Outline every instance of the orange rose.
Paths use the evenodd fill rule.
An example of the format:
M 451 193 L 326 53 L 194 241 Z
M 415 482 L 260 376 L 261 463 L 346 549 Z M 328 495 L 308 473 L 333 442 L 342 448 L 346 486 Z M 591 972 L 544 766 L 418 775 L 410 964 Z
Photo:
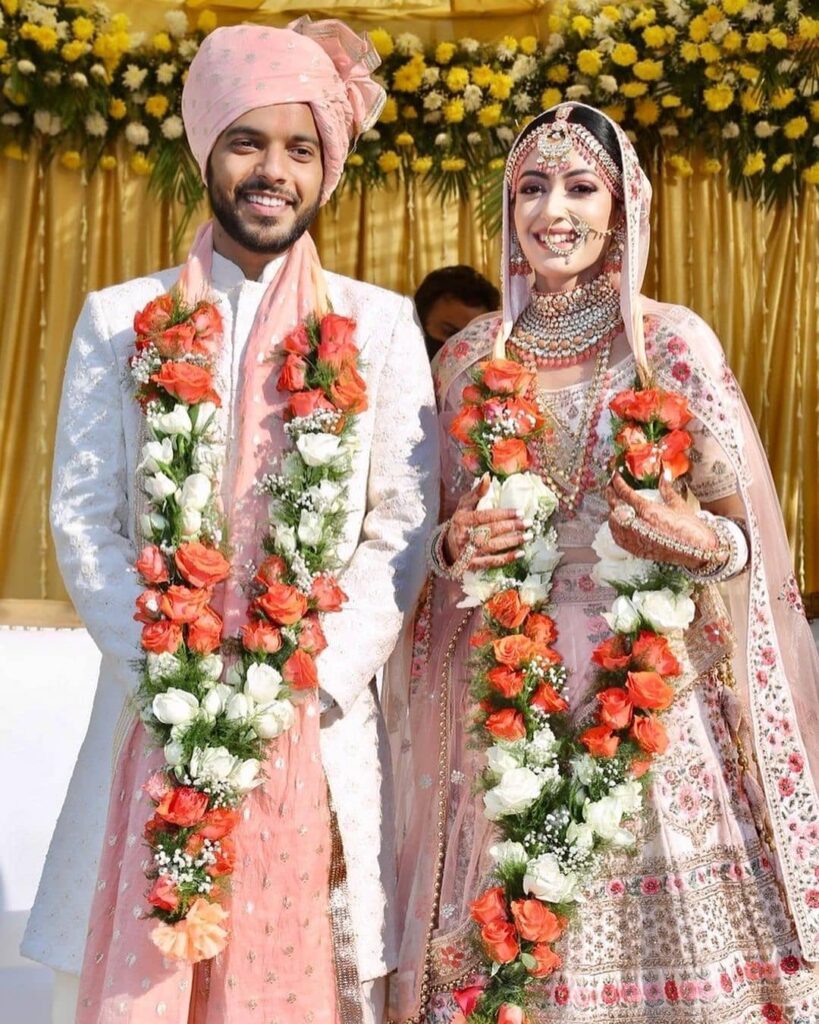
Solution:
M 311 346 L 309 336 L 305 325 L 301 323 L 283 339 L 281 347 L 285 352 L 305 356 L 310 354 L 311 350 Z
M 174 882 L 169 879 L 167 875 L 162 875 L 156 879 L 152 888 L 146 897 L 148 902 L 153 906 L 161 910 L 168 911 L 174 911 L 177 907 L 179 903 L 178 891 Z
M 219 309 L 211 303 L 201 302 L 191 316 L 190 321 L 196 334 L 197 342 L 206 348 L 206 352 L 201 354 L 215 354 L 212 343 L 221 336 L 223 329 L 223 321 Z
M 671 473 L 673 480 L 687 472 L 690 466 L 690 462 L 686 453 L 692 445 L 692 437 L 686 430 L 675 430 L 662 438 L 660 442 L 662 466 Z
M 308 364 L 300 355 L 288 354 L 281 369 L 277 383 L 277 390 L 295 392 L 305 388 Z
M 203 818 L 207 809 L 209 798 L 208 794 L 187 786 L 177 786 L 168 792 L 156 809 L 156 813 L 166 821 L 184 828 L 189 828 L 199 823 Z
M 156 844 L 158 837 L 163 834 L 175 832 L 177 827 L 171 825 L 163 818 L 155 813 L 146 823 L 143 830 L 143 836 L 148 844 L 152 846 Z
M 491 686 L 505 698 L 512 698 L 518 695 L 522 690 L 524 682 L 524 676 L 522 672 L 513 670 L 506 666 L 496 666 L 487 673 L 487 678 Z
M 315 689 L 318 685 L 318 675 L 313 657 L 304 650 L 296 650 L 287 660 L 282 669 L 282 674 L 284 681 L 297 690 Z
M 454 418 L 449 427 L 449 433 L 459 442 L 464 445 L 468 445 L 472 443 L 471 433 L 477 425 L 483 422 L 483 416 L 479 407 L 472 405 L 465 405 Z
M 523 715 L 518 711 L 512 708 L 505 708 L 489 715 L 485 722 L 486 729 L 496 738 L 514 741 L 525 737 L 526 733 Z
M 518 438 L 513 437 L 497 441 L 492 445 L 491 454 L 491 462 L 493 470 L 498 473 L 507 476 L 526 470 L 529 464 L 529 456 L 525 443 Z
M 272 621 L 281 625 L 292 625 L 305 616 L 308 605 L 307 598 L 297 588 L 285 583 L 275 582 L 270 584 L 266 593 L 257 598 L 255 604 Z
M 354 335 L 356 327 L 355 321 L 337 314 L 329 313 L 322 318 L 320 325 L 320 341 L 317 352 L 318 358 L 323 361 L 338 369 L 346 363 L 355 363 L 358 354 L 358 350 L 354 342 Z
M 292 394 L 289 400 L 289 412 L 294 417 L 305 417 L 318 410 L 327 411 L 333 411 L 334 407 L 321 389 L 312 389 Z
M 481 927 L 481 938 L 488 954 L 495 963 L 508 963 L 515 960 L 520 950 L 519 943 L 514 925 L 503 921 L 493 921 Z
M 642 631 L 632 645 L 632 661 L 640 670 L 656 672 L 663 676 L 677 676 L 681 671 L 681 666 L 671 650 L 666 638 L 648 631 Z
M 643 481 L 657 478 L 661 472 L 662 466 L 659 447 L 651 442 L 631 448 L 625 455 L 626 467 L 631 475 L 637 480 Z
M 626 449 L 631 449 L 648 443 L 648 439 L 644 431 L 641 427 L 629 424 L 624 427 L 617 434 L 615 438 L 616 443 Z
M 597 693 L 597 699 L 601 705 L 598 714 L 598 720 L 610 728 L 617 730 L 626 728 L 632 720 L 633 706 L 632 702 L 627 691 L 621 687 L 612 687 Z
M 543 978 L 553 973 L 562 963 L 562 959 L 549 945 L 538 944 L 528 952 L 537 960 L 537 966 L 533 968 L 527 968 L 528 972 L 532 977 L 539 978 Z
M 668 737 L 665 729 L 661 722 L 651 715 L 642 715 L 635 718 L 629 733 L 644 752 L 651 754 L 662 754 L 668 749 Z
M 166 560 L 157 545 L 146 545 L 142 550 L 135 564 L 137 571 L 147 583 L 152 584 L 167 582 L 169 578 Z
M 341 610 L 344 603 L 349 599 L 334 577 L 327 575 L 322 575 L 315 578 L 312 584 L 310 598 L 319 612 L 336 612 Z
M 265 587 L 269 587 L 272 583 L 279 582 L 285 578 L 289 571 L 286 561 L 281 556 L 273 555 L 265 559 L 259 567 L 253 580 Z
M 220 840 L 231 832 L 238 824 L 242 817 L 238 810 L 230 808 L 213 808 L 205 814 L 196 833 L 203 839 Z
M 232 873 L 235 867 L 236 850 L 233 838 L 228 835 L 219 841 L 219 850 L 212 850 L 217 859 L 206 868 L 207 873 L 212 877 L 221 877 Z
M 135 333 L 145 335 L 152 335 L 161 331 L 167 326 L 172 314 L 174 305 L 173 298 L 170 294 L 166 293 L 148 303 L 134 318 L 133 325 Z
M 153 335 L 151 339 L 161 357 L 175 359 L 187 355 L 193 354 L 196 343 L 196 334 L 192 325 L 187 322 L 168 327 L 159 333 Z
M 203 367 L 191 363 L 168 361 L 161 366 L 160 372 L 151 376 L 151 380 L 180 401 L 188 405 L 193 405 L 207 401 L 217 405 L 221 404 L 220 397 L 213 387 L 213 380 L 211 372 Z
M 509 589 L 496 593 L 485 605 L 485 610 L 502 626 L 507 629 L 516 629 L 523 623 L 531 608 L 521 601 L 518 589 Z
M 528 941 L 539 943 L 548 943 L 555 942 L 561 935 L 565 929 L 566 921 L 549 910 L 539 899 L 519 899 L 511 903 L 512 916 L 521 937 Z
M 493 651 L 497 661 L 512 668 L 520 668 L 533 658 L 537 650 L 537 645 L 526 636 L 519 634 L 507 636 L 493 642 Z
M 502 404 L 505 418 L 513 423 L 517 437 L 525 436 L 544 427 L 545 420 L 536 404 L 524 398 L 516 398 Z
M 527 1024 L 527 1019 L 521 1007 L 506 1003 L 501 1006 L 498 1012 L 496 1024 Z
M 279 650 L 282 645 L 281 631 L 265 621 L 256 620 L 241 627 L 242 644 L 246 650 L 255 653 L 262 652 L 272 654 Z
M 639 779 L 651 769 L 651 764 L 650 760 L 634 760 L 631 765 L 631 774 L 635 779 Z
M 482 472 L 482 456 L 480 451 L 476 448 L 469 448 L 463 450 L 461 454 L 462 462 L 467 471 L 476 476 Z
M 352 365 L 344 365 L 339 372 L 336 379 L 330 388 L 330 396 L 337 407 L 343 411 L 356 414 L 361 413 L 369 407 L 366 394 L 366 384 L 364 380 Z
M 610 402 L 609 407 L 619 418 L 626 420 L 630 419 L 646 423 L 650 421 L 656 414 L 659 404 L 659 392 L 655 389 L 646 389 L 638 391 L 627 390 L 620 393 Z
M 472 647 L 479 648 L 489 643 L 493 642 L 496 638 L 496 634 L 491 630 L 486 628 L 477 631 L 471 636 L 469 642 Z
M 532 706 L 538 708 L 548 714 L 565 712 L 569 706 L 565 699 L 561 697 L 551 684 L 545 683 L 541 683 L 538 687 L 533 696 L 531 702 Z
M 554 642 L 558 635 L 556 625 L 553 619 L 541 613 L 531 613 L 526 620 L 524 626 L 524 634 L 536 644 L 540 646 L 546 646 Z
M 470 917 L 481 926 L 497 921 L 506 921 L 508 917 L 507 910 L 507 903 L 503 886 L 495 886 L 488 889 L 477 899 L 470 903 Z
M 474 385 L 468 385 L 463 389 L 462 396 L 462 401 L 466 404 L 482 404 L 484 400 L 482 392 L 480 388 L 473 384 Z
M 139 595 L 135 603 L 137 610 L 133 617 L 134 620 L 143 623 L 150 623 L 159 620 L 162 616 L 160 609 L 160 602 L 163 594 L 160 591 L 153 589 L 147 589 Z
M 674 696 L 674 689 L 664 681 L 662 677 L 656 672 L 650 671 L 646 672 L 628 672 L 626 686 L 632 703 L 638 708 L 654 710 L 665 710 L 672 704 Z
M 316 658 L 327 646 L 327 642 L 318 617 L 314 614 L 309 614 L 301 621 L 298 642 L 299 648 Z
M 677 430 L 685 426 L 692 419 L 692 414 L 685 397 L 677 394 L 662 392 L 656 417 L 671 431 Z
M 622 636 L 616 635 L 598 644 L 592 653 L 592 660 L 597 664 L 608 671 L 614 671 L 626 667 L 630 662 L 630 656 L 627 650 Z
M 188 626 L 187 640 L 188 646 L 192 652 L 204 655 L 210 654 L 220 646 L 223 623 L 221 617 L 211 608 L 207 606 L 195 622 Z
M 152 653 L 174 653 L 183 642 L 183 638 L 181 626 L 165 619 L 147 624 L 143 627 L 141 638 L 142 647 Z
M 180 573 L 192 586 L 202 588 L 211 587 L 227 578 L 230 572 L 230 564 L 218 550 L 198 542 L 188 542 L 180 545 L 175 556 L 175 562 Z
M 592 757 L 613 757 L 618 748 L 620 741 L 607 725 L 598 725 L 588 729 L 580 736 L 580 740 L 587 748 Z
M 485 387 L 496 394 L 522 395 L 534 379 L 534 374 L 527 370 L 519 363 L 505 359 L 495 359 L 481 364 L 482 380 Z
M 191 623 L 199 617 L 211 598 L 212 592 L 209 588 L 189 587 L 181 585 L 171 585 L 162 595 L 160 606 L 161 611 L 167 618 L 176 623 L 183 624 Z

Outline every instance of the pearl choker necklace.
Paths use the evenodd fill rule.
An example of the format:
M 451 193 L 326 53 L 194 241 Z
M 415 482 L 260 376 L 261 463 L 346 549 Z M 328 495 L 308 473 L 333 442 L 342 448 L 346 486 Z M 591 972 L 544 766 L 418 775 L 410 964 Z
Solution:
M 614 289 L 607 274 L 602 274 L 587 284 L 582 284 L 569 291 L 544 293 L 533 291 L 530 303 L 518 317 L 508 343 L 522 357 L 534 360 L 539 367 L 553 367 L 574 365 L 589 358 L 623 329 L 619 295 Z

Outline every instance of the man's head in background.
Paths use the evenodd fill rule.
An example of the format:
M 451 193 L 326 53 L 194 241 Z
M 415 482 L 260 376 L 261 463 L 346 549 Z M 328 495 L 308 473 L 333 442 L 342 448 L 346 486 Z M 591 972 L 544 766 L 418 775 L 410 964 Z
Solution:
M 427 275 L 415 293 L 414 300 L 419 320 L 424 332 L 429 358 L 433 357 L 447 339 L 459 331 L 478 315 L 499 309 L 500 297 L 498 289 L 472 267 L 465 265 L 457 265 L 438 269 Z

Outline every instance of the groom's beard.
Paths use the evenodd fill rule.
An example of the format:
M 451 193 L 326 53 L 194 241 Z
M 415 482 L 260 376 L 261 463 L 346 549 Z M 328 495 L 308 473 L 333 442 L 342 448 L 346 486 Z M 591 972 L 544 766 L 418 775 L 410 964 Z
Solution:
M 317 216 L 320 206 L 320 198 L 306 208 L 296 194 L 289 190 L 271 186 L 258 178 L 243 183 L 230 193 L 214 182 L 208 167 L 207 188 L 214 217 L 231 239 L 248 251 L 258 254 L 276 256 L 283 254 L 305 233 Z M 259 191 L 279 196 L 289 204 L 284 224 L 278 218 L 271 218 L 271 223 L 266 223 L 242 211 L 242 197 L 255 191 Z

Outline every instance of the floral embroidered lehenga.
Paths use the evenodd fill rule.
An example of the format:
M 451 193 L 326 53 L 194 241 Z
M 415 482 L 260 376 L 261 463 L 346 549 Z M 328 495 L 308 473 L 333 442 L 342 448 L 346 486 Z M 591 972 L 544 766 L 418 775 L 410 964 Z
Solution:
M 526 1012 L 531 1024 L 762 1024 L 779 1021 L 802 1024 L 819 1020 L 819 983 L 811 965 L 819 955 L 819 806 L 813 781 L 818 765 L 815 730 L 819 666 L 794 583 L 772 483 L 753 425 L 714 335 L 691 311 L 638 298 L 647 247 L 648 186 L 627 140 L 618 132 L 623 157 L 628 235 L 621 279 L 623 319 L 632 344 L 634 310 L 640 321 L 639 339 L 659 387 L 684 393 L 697 419 L 690 425 L 696 456 L 687 484 L 703 505 L 736 494 L 745 506 L 751 553 L 749 571 L 727 584 L 702 588 L 695 621 L 687 631 L 676 700 L 664 719 L 671 740 L 668 753 L 655 759 L 651 786 L 637 831 L 636 853 L 611 852 L 585 887 L 577 915 L 557 946 L 564 963 L 553 975 L 532 984 Z M 482 963 L 468 906 L 493 880 L 495 830 L 484 814 L 482 794 L 475 785 L 485 759 L 469 733 L 469 639 L 481 623 L 480 610 L 457 608 L 462 593 L 457 583 L 433 578 L 426 589 L 413 629 L 390 666 L 388 724 L 393 732 L 401 849 L 398 910 L 406 931 L 391 994 L 391 1019 L 446 1024 L 465 1020 L 453 992 L 472 984 Z M 562 504 L 555 518 L 564 559 L 555 571 L 550 611 L 559 631 L 556 645 L 570 673 L 566 696 L 578 721 L 588 712 L 594 669 L 590 652 L 609 633 L 603 617 L 615 594 L 593 575 L 592 541 L 610 511 L 603 495 L 612 447 L 609 400 L 635 380 L 635 358 L 630 356 L 608 368 L 597 417 L 584 427 L 588 382 L 540 393 L 555 433 L 548 450 L 554 468 L 567 470 L 592 430 L 583 501 L 575 514 Z M 529 294 L 506 271 L 504 316 L 484 316 L 448 342 L 439 358 L 436 377 L 443 438 L 460 402 L 472 365 L 489 357 L 499 330 L 507 337 Z M 471 482 L 460 466 L 455 441 L 443 440 L 444 515 L 448 517 Z M 410 681 L 403 691 L 395 678 L 402 674 Z

